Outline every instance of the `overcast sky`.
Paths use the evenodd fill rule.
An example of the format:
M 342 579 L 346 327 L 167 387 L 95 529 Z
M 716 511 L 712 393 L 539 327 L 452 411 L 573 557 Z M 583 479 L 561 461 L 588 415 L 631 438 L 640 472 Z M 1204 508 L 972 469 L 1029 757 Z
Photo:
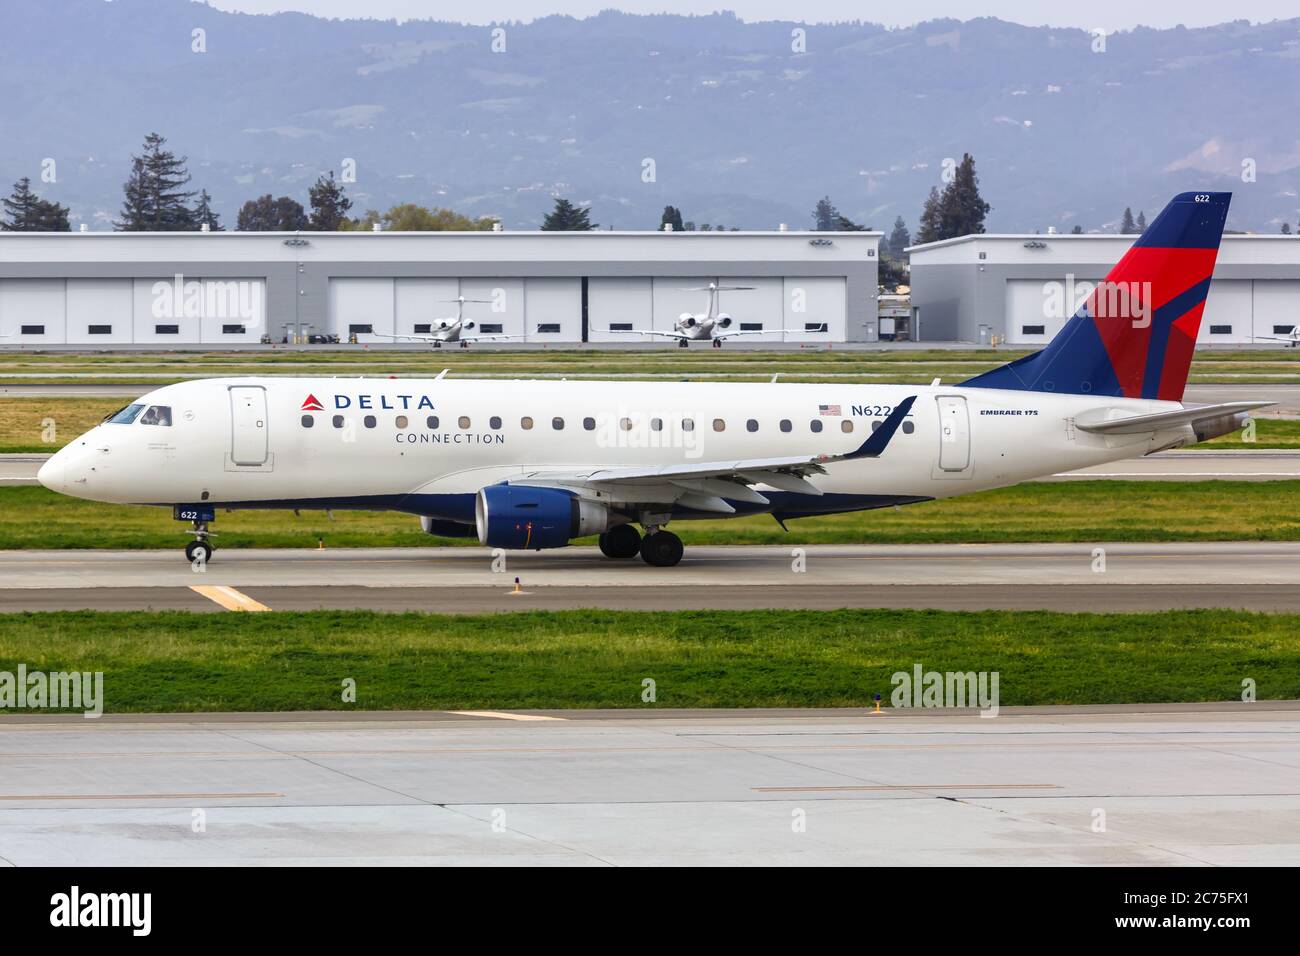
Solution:
M 709 13 L 719 9 L 731 10 L 746 20 L 798 20 L 813 22 L 860 19 L 895 26 L 941 17 L 969 18 L 991 15 L 1022 24 L 1121 29 L 1142 25 L 1162 27 L 1176 25 L 1203 26 L 1235 19 L 1263 21 L 1296 17 L 1300 12 L 1295 0 L 1238 0 L 1228 5 L 1201 0 L 1057 0 L 911 0 L 907 3 L 872 3 L 861 0 L 210 0 L 212 7 L 256 13 L 296 10 L 329 17 L 430 18 L 476 23 L 504 20 L 531 20 L 554 12 L 586 17 L 608 7 L 638 13 Z

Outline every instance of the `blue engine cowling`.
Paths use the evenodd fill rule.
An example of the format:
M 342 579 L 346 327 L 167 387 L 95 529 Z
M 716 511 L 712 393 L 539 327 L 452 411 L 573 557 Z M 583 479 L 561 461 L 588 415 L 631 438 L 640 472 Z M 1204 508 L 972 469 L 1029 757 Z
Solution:
M 605 532 L 609 523 L 609 512 L 604 506 L 583 500 L 576 494 L 559 489 L 500 484 L 481 489 L 476 498 L 475 514 L 478 537 L 481 544 L 492 547 L 535 550 L 563 547 L 575 538 Z

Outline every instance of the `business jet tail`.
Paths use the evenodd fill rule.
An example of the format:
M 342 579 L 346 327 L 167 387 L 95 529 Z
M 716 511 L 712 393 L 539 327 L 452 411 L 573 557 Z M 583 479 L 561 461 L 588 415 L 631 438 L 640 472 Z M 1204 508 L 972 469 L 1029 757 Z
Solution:
M 1182 399 L 1232 193 L 1210 192 L 1178 194 L 1163 210 L 1045 349 L 970 379 L 963 386 L 1169 400 Z

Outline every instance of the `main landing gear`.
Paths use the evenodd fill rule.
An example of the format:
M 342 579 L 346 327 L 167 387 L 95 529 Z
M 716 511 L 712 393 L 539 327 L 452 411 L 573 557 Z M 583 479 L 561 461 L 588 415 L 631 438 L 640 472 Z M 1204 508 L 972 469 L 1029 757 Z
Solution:
M 635 557 L 640 551 L 642 544 L 642 538 L 638 531 L 630 524 L 617 525 L 609 531 L 599 535 L 598 542 L 601 552 L 607 557 L 615 559 L 629 559 Z
M 681 337 L 678 341 L 678 348 L 685 348 L 689 347 L 689 343 L 687 339 Z
M 680 538 L 671 532 L 660 530 L 654 530 L 642 539 L 640 550 L 641 557 L 647 564 L 657 567 L 671 567 L 677 565 L 683 557 L 684 547 Z
M 643 538 L 631 524 L 617 526 L 599 536 L 598 541 L 601 552 L 611 559 L 630 559 L 639 554 L 648 565 L 659 567 L 672 567 L 679 563 L 683 557 L 684 547 L 679 537 L 672 533 L 649 525 L 648 532 Z

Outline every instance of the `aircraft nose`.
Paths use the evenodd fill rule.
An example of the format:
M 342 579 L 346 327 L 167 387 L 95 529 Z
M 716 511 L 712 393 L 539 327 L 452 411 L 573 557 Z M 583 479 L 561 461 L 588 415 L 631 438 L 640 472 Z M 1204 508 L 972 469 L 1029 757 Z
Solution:
M 56 452 L 38 470 L 37 479 L 43 486 L 52 491 L 60 492 L 64 490 L 66 482 L 66 456 L 61 452 Z

